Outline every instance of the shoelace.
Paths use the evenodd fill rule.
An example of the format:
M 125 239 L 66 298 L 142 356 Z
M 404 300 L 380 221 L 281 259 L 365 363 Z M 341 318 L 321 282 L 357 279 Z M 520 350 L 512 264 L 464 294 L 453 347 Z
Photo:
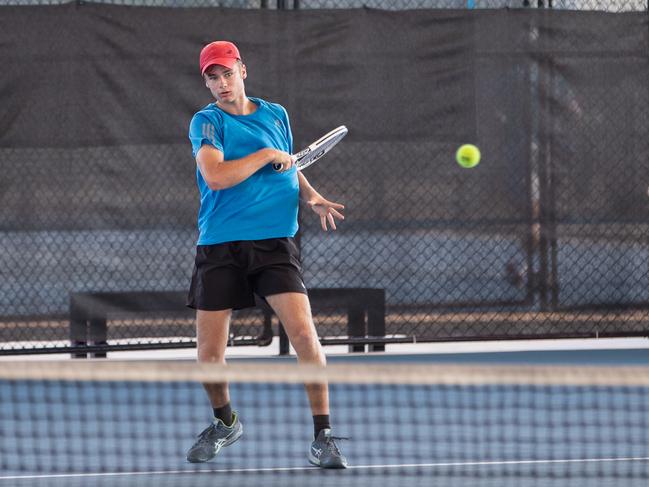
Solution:
M 340 455 L 341 453 L 336 443 L 335 444 L 335 440 L 348 440 L 351 438 L 347 437 L 329 436 L 326 439 L 325 444 L 325 448 L 329 451 L 334 453 Z
M 209 438 L 210 433 L 212 433 L 216 428 L 215 424 L 211 424 L 204 430 L 198 435 L 199 440 L 197 441 L 201 442 L 205 442 L 210 441 Z

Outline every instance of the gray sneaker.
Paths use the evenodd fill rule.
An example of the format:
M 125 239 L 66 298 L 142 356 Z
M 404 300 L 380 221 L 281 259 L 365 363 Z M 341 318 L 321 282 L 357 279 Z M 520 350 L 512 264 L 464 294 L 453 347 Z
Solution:
M 341 453 L 335 441 L 335 440 L 346 439 L 332 436 L 330 429 L 325 429 L 320 431 L 317 438 L 312 442 L 308 456 L 309 462 L 314 465 L 324 468 L 335 468 L 342 469 L 347 467 L 347 459 Z
M 221 419 L 214 419 L 213 423 L 198 435 L 198 439 L 190 449 L 187 455 L 187 461 L 194 463 L 207 462 L 215 457 L 223 446 L 227 446 L 233 443 L 241 436 L 243 429 L 236 412 L 232 412 L 232 416 L 233 420 L 231 426 L 226 426 Z

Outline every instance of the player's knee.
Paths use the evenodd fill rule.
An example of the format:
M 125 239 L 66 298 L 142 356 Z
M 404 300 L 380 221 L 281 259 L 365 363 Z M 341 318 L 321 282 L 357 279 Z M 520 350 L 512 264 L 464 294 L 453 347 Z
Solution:
M 291 340 L 294 348 L 313 348 L 315 342 L 317 344 L 317 337 L 315 333 L 307 326 L 303 326 L 298 329 L 292 333 Z
M 319 364 L 324 365 L 324 353 L 320 343 L 316 334 L 310 333 L 305 331 L 299 333 L 292 338 L 291 342 L 300 360 L 306 361 Z
M 225 364 L 225 353 L 216 347 L 209 345 L 204 345 L 202 346 L 198 346 L 197 350 L 198 360 L 199 362 L 212 363 L 216 363 Z

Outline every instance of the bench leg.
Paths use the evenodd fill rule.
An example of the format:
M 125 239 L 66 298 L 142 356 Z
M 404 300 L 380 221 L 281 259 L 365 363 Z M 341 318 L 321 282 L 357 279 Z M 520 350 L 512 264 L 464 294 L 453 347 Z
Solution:
M 290 351 L 290 343 L 288 337 L 284 328 L 280 321 L 278 326 L 279 342 L 279 355 L 289 355 Z M 268 335 L 270 332 L 270 341 L 264 345 L 270 345 L 273 339 L 272 322 L 273 313 L 272 309 L 268 306 L 264 306 L 262 309 L 264 316 L 264 335 Z
M 87 345 L 87 321 L 83 319 L 71 318 L 69 325 L 69 337 L 71 346 L 83 346 Z M 71 358 L 88 358 L 85 352 L 76 352 L 71 354 Z
M 385 294 L 383 290 L 377 290 L 376 295 L 371 301 L 368 306 L 367 325 L 368 329 L 367 331 L 369 336 L 380 337 L 385 337 Z M 369 344 L 369 352 L 381 352 L 385 351 L 385 344 L 381 343 Z
M 279 349 L 279 355 L 289 355 L 290 351 L 290 343 L 286 332 L 283 326 L 280 321 L 279 326 L 279 342 L 280 340 Z
M 352 338 L 359 337 L 366 337 L 365 314 L 363 307 L 350 306 L 348 310 L 348 336 Z M 348 348 L 349 352 L 365 352 L 365 344 L 351 344 Z
M 271 344 L 274 337 L 272 326 L 272 312 L 268 310 L 264 309 L 263 312 L 264 320 L 262 333 L 256 337 L 256 342 L 257 346 L 268 346 Z
M 90 321 L 88 333 L 88 340 L 91 345 L 107 345 L 107 326 L 106 319 L 104 318 L 102 319 L 91 319 Z M 104 350 L 104 352 L 93 352 L 90 357 L 97 358 L 106 358 L 107 354 Z

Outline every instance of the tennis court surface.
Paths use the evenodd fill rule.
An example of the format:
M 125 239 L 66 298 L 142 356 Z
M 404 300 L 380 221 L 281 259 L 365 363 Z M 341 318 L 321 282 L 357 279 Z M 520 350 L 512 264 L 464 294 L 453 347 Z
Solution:
M 5 362 L 0 373 L 0 486 L 201 486 L 205 485 L 420 486 L 645 486 L 649 480 L 649 361 L 646 350 L 483 354 L 459 355 L 332 359 L 326 370 L 299 367 L 287 360 L 235 361 L 226 368 L 201 366 L 185 361 L 113 361 Z M 207 464 L 187 464 L 184 455 L 196 436 L 209 422 L 209 408 L 200 382 L 210 380 L 229 380 L 234 405 L 243 421 L 244 436 Z M 313 428 L 302 382 L 327 379 L 331 385 L 332 416 L 336 435 L 350 438 L 340 442 L 351 466 L 345 471 L 324 471 L 310 466 L 305 458 Z

